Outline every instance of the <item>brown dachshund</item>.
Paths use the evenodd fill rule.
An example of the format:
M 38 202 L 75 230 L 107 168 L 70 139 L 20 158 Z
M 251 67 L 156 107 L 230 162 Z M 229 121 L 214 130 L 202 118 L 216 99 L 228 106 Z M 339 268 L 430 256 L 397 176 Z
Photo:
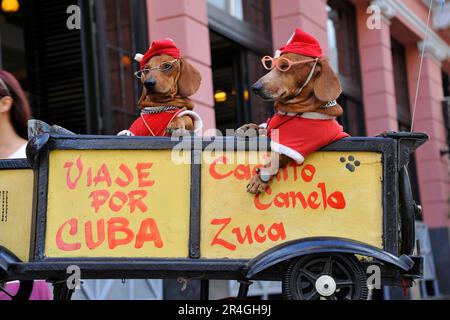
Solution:
M 189 97 L 196 93 L 201 83 L 201 74 L 183 58 L 179 55 L 179 51 L 171 39 L 166 39 L 154 42 L 146 55 L 137 55 L 135 59 L 141 62 L 141 70 L 135 73 L 143 85 L 142 95 L 138 103 L 141 110 L 141 116 L 133 124 L 130 129 L 121 133 L 121 135 L 146 136 L 155 136 L 188 135 L 193 131 L 200 131 L 202 124 L 200 117 L 193 110 L 193 104 Z
M 335 102 L 341 93 L 341 86 L 338 77 L 329 64 L 327 60 L 312 56 L 287 52 L 275 58 L 265 57 L 262 64 L 271 71 L 254 84 L 252 90 L 262 98 L 275 102 L 275 116 L 269 120 L 268 127 L 248 124 L 238 129 L 237 134 L 241 136 L 252 136 L 256 132 L 262 135 L 268 135 L 272 140 L 271 146 L 272 154 L 270 161 L 253 177 L 247 187 L 247 191 L 254 194 L 261 193 L 265 191 L 274 175 L 291 161 L 302 163 L 307 155 L 332 142 L 348 136 L 334 118 L 342 115 L 343 109 Z M 279 140 L 274 139 L 272 135 L 275 129 L 278 129 Z

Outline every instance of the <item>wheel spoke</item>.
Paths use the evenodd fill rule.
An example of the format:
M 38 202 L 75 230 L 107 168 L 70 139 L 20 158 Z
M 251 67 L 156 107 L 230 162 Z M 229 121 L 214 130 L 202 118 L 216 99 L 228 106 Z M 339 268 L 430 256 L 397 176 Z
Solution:
M 331 257 L 330 256 L 325 264 L 324 269 L 323 268 L 322 274 L 331 275 L 332 275 L 332 266 L 333 262 Z
M 0 291 L 2 292 L 12 299 L 15 297 L 2 287 L 0 287 Z
M 336 286 L 337 288 L 350 287 L 355 284 L 354 283 L 352 280 L 338 280 L 340 281 L 336 281 Z
M 319 297 L 319 295 L 317 291 L 315 290 L 313 290 L 310 294 L 305 297 L 305 300 L 312 300 Z
M 337 298 L 335 294 L 332 295 L 328 297 L 326 297 L 326 300 L 333 300 L 333 301 L 337 300 Z
M 300 272 L 300 274 L 302 274 L 306 276 L 309 280 L 315 283 L 315 282 L 318 278 L 318 275 L 315 274 L 305 269 L 301 269 Z

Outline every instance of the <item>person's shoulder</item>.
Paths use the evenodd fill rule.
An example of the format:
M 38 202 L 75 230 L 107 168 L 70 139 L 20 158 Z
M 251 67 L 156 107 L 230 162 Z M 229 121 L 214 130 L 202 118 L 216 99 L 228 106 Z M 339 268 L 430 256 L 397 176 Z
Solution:
M 21 147 L 14 152 L 9 158 L 10 159 L 21 159 L 26 158 L 26 151 L 27 143 L 24 143 Z

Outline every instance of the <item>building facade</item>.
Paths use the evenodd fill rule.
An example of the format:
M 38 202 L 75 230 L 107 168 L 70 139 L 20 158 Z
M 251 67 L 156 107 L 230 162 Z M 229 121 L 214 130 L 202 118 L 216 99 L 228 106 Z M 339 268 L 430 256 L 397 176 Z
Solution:
M 442 294 L 450 294 L 450 165 L 449 161 L 450 89 L 450 2 L 442 6 L 435 0 L 428 29 L 427 22 L 429 1 L 423 0 L 159 0 L 85 0 L 57 0 L 51 1 L 19 1 L 20 7 L 16 12 L 0 12 L 0 67 L 14 72 L 29 93 L 35 116 L 50 123 L 57 123 L 78 133 L 113 134 L 127 128 L 137 115 L 136 105 L 141 87 L 132 74 L 138 66 L 133 60 L 135 53 L 145 51 L 153 39 L 170 37 L 176 42 L 187 59 L 200 70 L 203 78 L 201 89 L 193 98 L 197 111 L 203 118 L 206 129 L 220 129 L 235 128 L 247 122 L 264 122 L 273 112 L 272 105 L 256 98 L 248 88 L 264 73 L 260 60 L 263 55 L 270 55 L 288 40 L 295 28 L 299 27 L 315 36 L 323 46 L 325 55 L 339 74 L 344 89 L 339 101 L 346 111 L 340 120 L 349 134 L 374 136 L 385 131 L 410 130 L 414 118 L 414 130 L 429 133 L 430 141 L 411 159 L 409 168 L 415 196 L 423 206 L 423 221 L 428 228 L 434 266 L 432 280 Z M 70 5 L 80 6 L 81 24 L 79 29 L 69 30 L 66 25 Z M 215 287 L 220 289 L 217 298 L 234 290 L 232 285 L 216 282 Z M 279 288 L 268 285 L 254 294 L 265 296 L 278 293 Z M 421 68 L 420 86 L 417 92 L 417 81 Z M 174 284 L 166 283 L 167 289 Z M 422 49 L 425 54 L 421 61 Z

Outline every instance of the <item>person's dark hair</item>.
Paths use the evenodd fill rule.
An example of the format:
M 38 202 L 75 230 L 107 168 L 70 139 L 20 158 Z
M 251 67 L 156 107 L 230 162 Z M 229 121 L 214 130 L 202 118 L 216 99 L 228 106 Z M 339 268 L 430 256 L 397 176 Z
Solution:
M 13 105 L 10 111 L 10 117 L 13 127 L 18 135 L 24 139 L 28 139 L 27 129 L 28 121 L 31 117 L 31 110 L 26 95 L 18 81 L 12 74 L 4 70 L 0 70 L 0 77 L 4 84 L 5 85 L 0 85 L 0 98 L 6 96 L 10 96 L 13 100 Z M 6 85 L 6 88 L 3 86 Z

